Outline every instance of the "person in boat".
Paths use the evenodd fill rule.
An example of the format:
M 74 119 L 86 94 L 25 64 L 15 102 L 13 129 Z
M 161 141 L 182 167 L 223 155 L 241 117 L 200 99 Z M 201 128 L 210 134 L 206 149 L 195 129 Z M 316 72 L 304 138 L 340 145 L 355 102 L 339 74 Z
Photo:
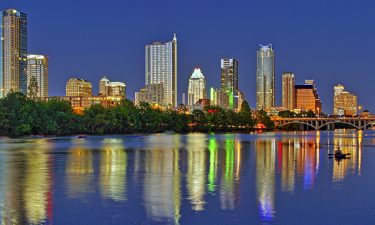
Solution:
M 335 154 L 334 152 L 335 156 L 339 156 L 343 155 L 343 153 L 340 148 L 339 146 L 337 150 L 335 150 Z

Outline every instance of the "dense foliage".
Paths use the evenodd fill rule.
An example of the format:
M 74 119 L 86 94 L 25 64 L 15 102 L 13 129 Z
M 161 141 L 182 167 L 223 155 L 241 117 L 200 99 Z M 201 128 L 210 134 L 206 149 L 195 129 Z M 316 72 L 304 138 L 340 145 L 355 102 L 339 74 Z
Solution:
M 187 113 L 177 110 L 164 110 L 154 107 L 147 103 L 142 103 L 136 107 L 130 100 L 125 100 L 118 106 L 106 108 L 100 105 L 94 105 L 87 109 L 81 114 L 75 114 L 69 102 L 57 100 L 51 100 L 47 102 L 34 100 L 19 93 L 11 93 L 7 97 L 0 99 L 0 135 L 6 136 L 17 137 L 27 135 L 62 135 L 85 134 L 116 134 L 139 133 L 172 131 L 179 132 L 218 132 L 252 130 L 257 122 L 261 122 L 266 124 L 267 128 L 272 128 L 273 124 L 263 111 L 260 115 L 259 120 L 253 119 L 251 110 L 246 101 L 243 104 L 240 112 L 236 112 L 212 106 L 207 107 L 203 110 L 195 110 L 191 113 Z

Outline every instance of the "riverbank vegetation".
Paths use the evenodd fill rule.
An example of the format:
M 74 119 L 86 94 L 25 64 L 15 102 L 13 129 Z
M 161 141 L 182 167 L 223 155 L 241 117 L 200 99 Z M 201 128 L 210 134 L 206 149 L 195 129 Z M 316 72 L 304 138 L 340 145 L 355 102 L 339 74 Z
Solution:
M 212 106 L 207 107 L 203 110 L 195 110 L 191 113 L 187 113 L 183 110 L 164 110 L 154 107 L 147 103 L 142 103 L 136 107 L 130 100 L 124 100 L 121 105 L 113 107 L 105 108 L 100 105 L 94 105 L 89 108 L 84 110 L 82 114 L 75 114 L 69 102 L 57 100 L 51 100 L 47 102 L 31 99 L 19 93 L 12 93 L 0 100 L 0 135 L 5 136 L 16 137 L 28 135 L 63 135 L 86 134 L 118 134 L 141 133 L 152 133 L 157 132 L 172 131 L 181 133 L 186 132 L 213 132 L 246 131 L 253 130 L 256 124 L 259 122 L 265 125 L 267 129 L 273 129 L 273 123 L 264 111 L 258 111 L 254 118 L 247 102 L 245 100 L 240 112 L 236 112 Z

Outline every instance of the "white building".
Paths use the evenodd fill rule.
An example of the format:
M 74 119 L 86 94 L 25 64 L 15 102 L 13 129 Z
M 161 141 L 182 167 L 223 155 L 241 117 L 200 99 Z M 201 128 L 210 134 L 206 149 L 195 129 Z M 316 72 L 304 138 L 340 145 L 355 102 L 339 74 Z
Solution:
M 205 99 L 207 98 L 206 89 L 206 82 L 205 78 L 200 69 L 201 68 L 195 68 L 189 80 L 188 93 L 188 106 L 190 107 L 197 103 L 199 99 Z
M 168 106 L 177 107 L 177 39 L 175 34 L 173 40 L 165 43 L 157 42 L 145 46 L 145 83 L 146 87 L 151 84 L 162 84 L 164 93 L 163 100 L 163 104 Z

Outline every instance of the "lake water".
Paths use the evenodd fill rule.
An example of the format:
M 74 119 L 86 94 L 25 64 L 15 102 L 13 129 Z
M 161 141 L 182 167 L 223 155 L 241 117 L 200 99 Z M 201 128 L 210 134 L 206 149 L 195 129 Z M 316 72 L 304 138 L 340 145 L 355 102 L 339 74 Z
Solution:
M 171 134 L 117 136 L 97 136 L 80 139 L 73 137 L 38 139 L 0 139 L 0 217 L 2 224 L 204 224 L 211 225 L 256 224 L 375 224 L 375 132 L 369 131 L 338 130 L 334 132 L 305 132 L 249 134 L 220 134 L 216 135 L 196 134 L 179 135 Z M 351 157 L 340 161 L 328 158 L 328 153 L 339 147 Z

